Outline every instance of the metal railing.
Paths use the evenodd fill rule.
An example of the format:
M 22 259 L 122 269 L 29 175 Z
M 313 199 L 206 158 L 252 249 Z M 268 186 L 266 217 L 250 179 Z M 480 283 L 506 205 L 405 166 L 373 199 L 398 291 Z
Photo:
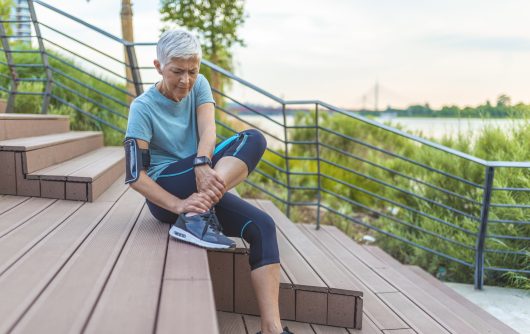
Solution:
M 346 221 L 378 232 L 408 245 L 434 254 L 445 260 L 463 265 L 473 271 L 475 288 L 482 289 L 485 271 L 530 274 L 528 245 L 530 240 L 530 188 L 520 179 L 530 179 L 530 162 L 487 161 L 360 116 L 318 100 L 291 101 L 280 98 L 203 59 L 203 67 L 244 90 L 275 106 L 274 115 L 246 103 L 219 87 L 212 87 L 213 92 L 226 103 L 217 103 L 216 109 L 223 117 L 217 120 L 220 139 L 236 131 L 232 124 L 261 129 L 271 144 L 259 166 L 246 182 L 251 187 L 283 204 L 289 217 L 296 206 L 314 208 L 318 229 L 322 219 Z M 7 34 L 5 25 L 18 22 L 12 19 L 2 21 L 0 32 L 5 59 L 0 62 L 0 91 L 8 96 L 7 113 L 23 107 L 17 105 L 17 96 L 28 95 L 42 98 L 41 113 L 58 112 L 65 108 L 85 116 L 106 132 L 106 139 L 121 139 L 125 131 L 129 101 L 153 82 L 142 81 L 142 77 L 155 77 L 152 65 L 140 58 L 146 48 L 153 56 L 155 43 L 130 43 L 39 0 L 28 0 L 34 32 L 26 41 L 13 42 L 14 36 Z M 46 11 L 97 36 L 98 45 L 90 45 L 85 38 L 72 36 L 52 23 L 37 19 L 40 11 Z M 302 125 L 292 123 L 293 114 L 296 109 L 303 109 Z M 126 87 L 127 82 L 134 84 L 136 94 L 131 94 Z M 129 63 L 125 63 L 117 54 L 127 52 Z M 132 78 L 126 78 L 125 67 L 131 68 Z

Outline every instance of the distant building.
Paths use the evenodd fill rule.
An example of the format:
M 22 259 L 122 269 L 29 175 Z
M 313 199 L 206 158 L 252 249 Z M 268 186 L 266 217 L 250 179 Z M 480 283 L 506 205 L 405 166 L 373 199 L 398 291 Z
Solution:
M 32 42 L 30 39 L 31 33 L 31 23 L 28 21 L 31 21 L 30 10 L 29 12 L 28 2 L 24 0 L 16 0 L 14 20 L 20 22 L 13 23 L 14 33 L 17 38 L 14 39 L 28 43 Z

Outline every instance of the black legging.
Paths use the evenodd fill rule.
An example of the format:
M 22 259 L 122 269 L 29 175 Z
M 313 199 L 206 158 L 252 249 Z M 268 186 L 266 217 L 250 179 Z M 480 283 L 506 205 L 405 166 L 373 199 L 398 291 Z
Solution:
M 227 192 L 215 206 L 216 213 L 225 235 L 235 237 L 243 237 L 250 245 L 250 252 L 249 261 L 252 271 L 262 266 L 280 262 L 276 236 L 275 224 L 272 218 L 266 213 L 234 195 Z M 247 165 L 249 173 L 256 167 L 266 147 L 266 141 L 264 137 L 259 131 L 252 129 L 237 134 L 218 144 L 214 152 L 212 162 L 214 166 L 222 157 L 233 156 L 242 160 Z M 180 161 L 172 163 L 161 173 L 156 182 L 167 191 L 176 196 L 183 199 L 188 197 L 197 191 L 193 162 L 195 154 Z M 173 224 L 179 216 L 148 201 L 148 206 L 154 217 L 163 222 Z

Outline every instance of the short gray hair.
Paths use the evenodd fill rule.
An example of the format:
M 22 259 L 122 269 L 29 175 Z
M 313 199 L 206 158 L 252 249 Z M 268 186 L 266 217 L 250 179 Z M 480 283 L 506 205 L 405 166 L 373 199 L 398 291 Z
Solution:
M 160 63 L 162 68 L 174 58 L 179 58 L 188 59 L 195 56 L 200 60 L 202 57 L 202 52 L 200 44 L 197 38 L 187 30 L 179 29 L 169 30 L 163 33 L 158 41 L 156 49 L 157 53 L 157 57 Z

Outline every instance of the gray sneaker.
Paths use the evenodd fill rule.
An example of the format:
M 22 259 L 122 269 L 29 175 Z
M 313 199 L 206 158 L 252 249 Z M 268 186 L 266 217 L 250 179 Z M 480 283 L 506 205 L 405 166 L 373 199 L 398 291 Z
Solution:
M 235 242 L 222 234 L 222 228 L 217 218 L 213 209 L 205 213 L 192 216 L 189 217 L 184 214 L 180 214 L 176 222 L 174 223 L 169 232 L 170 236 L 176 239 L 196 245 L 205 248 L 219 249 L 230 248 L 235 248 L 236 246 Z

